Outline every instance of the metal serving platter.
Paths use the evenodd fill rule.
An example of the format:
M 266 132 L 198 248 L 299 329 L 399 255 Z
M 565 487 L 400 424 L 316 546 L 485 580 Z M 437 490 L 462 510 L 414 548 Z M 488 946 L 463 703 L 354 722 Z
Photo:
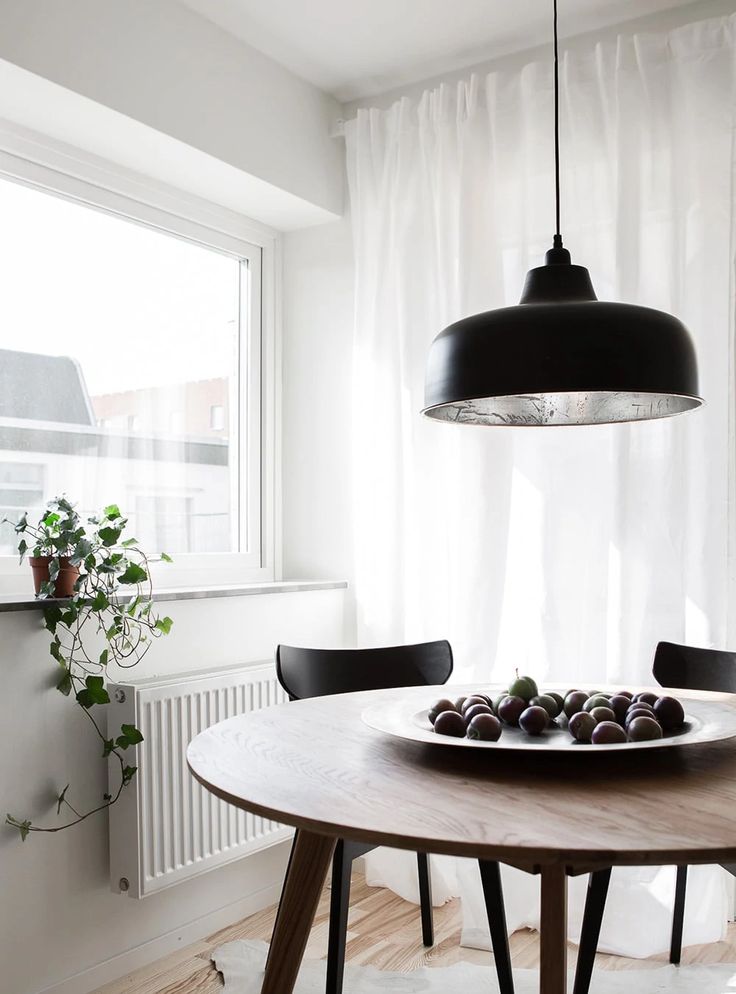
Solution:
M 504 725 L 500 739 L 495 743 L 436 734 L 428 718 L 428 706 L 441 694 L 432 696 L 433 688 L 428 688 L 427 706 L 418 709 L 416 696 L 370 706 L 361 713 L 362 721 L 369 727 L 392 736 L 416 742 L 455 748 L 500 751 L 539 751 L 569 754 L 611 752 L 634 752 L 678 746 L 683 747 L 736 738 L 736 696 L 700 693 L 692 696 L 686 691 L 653 688 L 652 693 L 669 694 L 678 698 L 685 709 L 685 723 L 677 730 L 666 733 L 661 740 L 595 745 L 576 742 L 568 732 L 566 719 L 558 719 L 540 736 L 531 736 L 520 729 Z M 465 687 L 444 687 L 446 696 L 473 692 Z

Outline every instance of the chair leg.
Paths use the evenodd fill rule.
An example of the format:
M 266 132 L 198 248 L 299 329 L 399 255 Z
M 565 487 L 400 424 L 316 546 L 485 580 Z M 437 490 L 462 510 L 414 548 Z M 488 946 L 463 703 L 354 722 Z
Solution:
M 346 940 L 349 907 L 351 876 L 353 858 L 349 847 L 344 840 L 338 840 L 333 859 L 333 865 L 329 927 L 326 987 L 326 994 L 341 994 L 342 990 L 345 960 Z
M 421 916 L 422 934 L 423 943 L 425 947 L 431 947 L 434 942 L 431 877 L 430 875 L 429 858 L 426 853 L 417 853 L 418 874 Z
M 677 870 L 673 919 L 671 938 L 670 963 L 679 965 L 681 957 L 686 891 L 688 866 L 678 866 Z
M 275 934 L 285 890 L 290 868 L 291 868 L 294 853 L 297 841 L 298 833 L 298 829 L 295 831 L 289 856 L 283 882 L 273 928 L 272 933 L 272 940 L 269 945 L 266 962 L 266 968 L 270 958 L 273 945 L 273 937 Z
M 589 877 L 581 936 L 578 953 L 574 983 L 573 994 L 588 994 L 593 970 L 611 873 L 611 868 L 592 872 Z
M 479 866 L 499 986 L 500 994 L 514 994 L 513 974 L 512 970 L 499 863 L 494 861 L 478 860 Z

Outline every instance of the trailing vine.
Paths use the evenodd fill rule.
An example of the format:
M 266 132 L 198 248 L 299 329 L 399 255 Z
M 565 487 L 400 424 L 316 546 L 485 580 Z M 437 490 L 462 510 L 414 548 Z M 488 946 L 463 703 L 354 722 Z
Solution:
M 98 804 L 81 811 L 69 801 L 69 783 L 57 795 L 57 813 L 71 812 L 61 825 L 41 825 L 7 814 L 6 824 L 18 830 L 22 841 L 32 832 L 61 832 L 114 805 L 138 770 L 128 761 L 127 750 L 143 742 L 142 733 L 133 725 L 124 723 L 114 735 L 105 726 L 103 706 L 111 702 L 106 686 L 108 666 L 111 662 L 124 669 L 137 665 L 156 638 L 169 634 L 173 620 L 154 613 L 149 558 L 139 547 L 136 539 L 123 537 L 128 522 L 116 504 L 110 505 L 100 514 L 83 520 L 69 500 L 61 496 L 50 502 L 37 525 L 30 524 L 26 513 L 14 524 L 21 563 L 27 555 L 49 557 L 49 578 L 41 586 L 38 597 L 49 602 L 43 609 L 44 626 L 51 636 L 50 653 L 59 668 L 56 690 L 73 700 L 93 727 L 105 760 L 112 756 L 119 766 L 119 779 L 112 793 L 105 792 Z M 70 567 L 80 570 L 71 597 L 55 600 L 56 585 L 61 569 Z M 90 649 L 90 642 L 103 637 L 105 647 L 99 655 Z M 163 552 L 158 558 L 169 563 L 171 558 Z

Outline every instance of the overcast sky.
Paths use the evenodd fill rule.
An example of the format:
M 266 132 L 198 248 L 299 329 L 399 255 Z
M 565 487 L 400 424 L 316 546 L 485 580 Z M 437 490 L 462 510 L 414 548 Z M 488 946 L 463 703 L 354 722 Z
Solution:
M 205 248 L 0 178 L 0 347 L 74 357 L 81 362 L 90 395 L 228 375 L 234 367 L 238 304 L 238 261 Z

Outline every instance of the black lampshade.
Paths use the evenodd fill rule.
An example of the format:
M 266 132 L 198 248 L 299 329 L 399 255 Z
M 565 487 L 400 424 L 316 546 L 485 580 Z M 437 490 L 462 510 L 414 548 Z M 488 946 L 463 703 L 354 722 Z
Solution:
M 597 301 L 587 269 L 571 264 L 568 251 L 557 247 L 547 253 L 547 265 L 529 271 L 520 304 L 467 317 L 449 326 L 436 337 L 429 352 L 426 374 L 424 414 L 436 420 L 463 424 L 529 426 L 598 424 L 664 418 L 700 407 L 696 355 L 689 332 L 677 318 L 658 310 L 628 304 Z

